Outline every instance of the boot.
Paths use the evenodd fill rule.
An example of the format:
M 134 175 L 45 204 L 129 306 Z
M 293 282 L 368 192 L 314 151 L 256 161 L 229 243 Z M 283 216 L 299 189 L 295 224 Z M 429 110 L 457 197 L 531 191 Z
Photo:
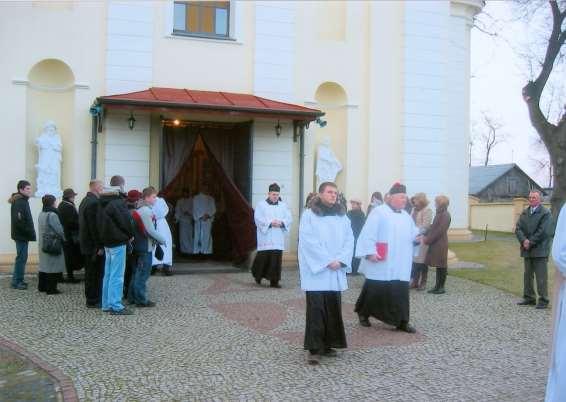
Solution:
M 435 279 L 435 286 L 426 293 L 434 294 L 439 289 L 440 285 L 440 276 L 439 271 L 437 268 Z
M 418 289 L 419 290 L 421 291 L 426 289 L 428 273 L 428 266 L 423 264 L 420 271 L 420 279 Z
M 439 279 L 438 285 L 438 289 L 437 289 L 431 293 L 435 294 L 444 294 L 445 292 L 444 288 L 446 280 L 447 274 L 447 268 L 437 268 L 437 276 Z

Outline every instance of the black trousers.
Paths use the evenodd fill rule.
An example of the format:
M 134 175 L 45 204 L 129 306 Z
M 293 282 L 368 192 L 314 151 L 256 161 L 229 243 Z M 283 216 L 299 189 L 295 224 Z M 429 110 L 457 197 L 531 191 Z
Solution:
M 102 285 L 104 274 L 104 267 L 105 259 L 104 255 L 100 256 L 96 254 L 92 255 L 84 255 L 85 263 L 85 296 L 87 305 L 95 305 L 101 303 L 102 293 Z
M 54 294 L 57 290 L 57 286 L 58 280 L 60 276 L 60 273 L 46 273 L 39 271 L 38 274 L 38 291 L 42 292 L 46 292 L 48 294 Z

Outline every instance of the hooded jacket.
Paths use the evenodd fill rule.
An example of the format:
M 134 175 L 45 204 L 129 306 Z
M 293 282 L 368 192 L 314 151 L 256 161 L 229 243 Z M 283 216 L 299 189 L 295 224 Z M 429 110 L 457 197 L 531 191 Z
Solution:
M 11 195 L 10 199 L 8 201 L 11 205 L 11 238 L 16 241 L 36 241 L 36 234 L 30 207 L 29 204 L 29 198 L 18 192 Z
M 100 206 L 98 216 L 100 240 L 105 247 L 111 248 L 126 245 L 134 236 L 134 229 L 131 216 L 125 202 L 126 196 L 117 191 L 109 191 L 101 194 L 100 199 Z

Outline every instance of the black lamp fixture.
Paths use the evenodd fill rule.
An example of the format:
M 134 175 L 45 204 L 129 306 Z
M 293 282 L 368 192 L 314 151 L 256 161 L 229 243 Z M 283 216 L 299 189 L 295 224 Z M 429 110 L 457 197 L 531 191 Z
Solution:
M 128 126 L 130 130 L 133 130 L 135 125 L 136 119 L 134 117 L 132 111 L 128 120 Z
M 321 128 L 325 127 L 327 125 L 327 121 L 323 120 L 320 117 L 316 119 L 316 122 L 319 126 Z
M 282 127 L 280 124 L 279 119 L 277 123 L 277 125 L 273 128 L 275 128 L 275 132 L 277 137 L 280 137 L 281 133 Z

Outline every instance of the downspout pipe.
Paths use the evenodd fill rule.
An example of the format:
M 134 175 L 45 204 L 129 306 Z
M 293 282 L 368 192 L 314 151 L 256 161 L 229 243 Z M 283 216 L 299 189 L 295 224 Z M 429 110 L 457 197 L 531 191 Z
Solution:
M 92 117 L 91 138 L 91 180 L 95 180 L 97 175 L 97 152 L 98 140 L 97 142 L 99 120 L 101 112 L 101 106 L 96 104 L 91 107 L 89 111 Z
M 298 128 L 299 128 L 299 195 L 298 200 L 299 198 L 299 216 L 301 216 L 303 211 L 304 205 L 304 172 L 305 146 L 304 139 L 305 129 L 304 124 L 300 124 Z

